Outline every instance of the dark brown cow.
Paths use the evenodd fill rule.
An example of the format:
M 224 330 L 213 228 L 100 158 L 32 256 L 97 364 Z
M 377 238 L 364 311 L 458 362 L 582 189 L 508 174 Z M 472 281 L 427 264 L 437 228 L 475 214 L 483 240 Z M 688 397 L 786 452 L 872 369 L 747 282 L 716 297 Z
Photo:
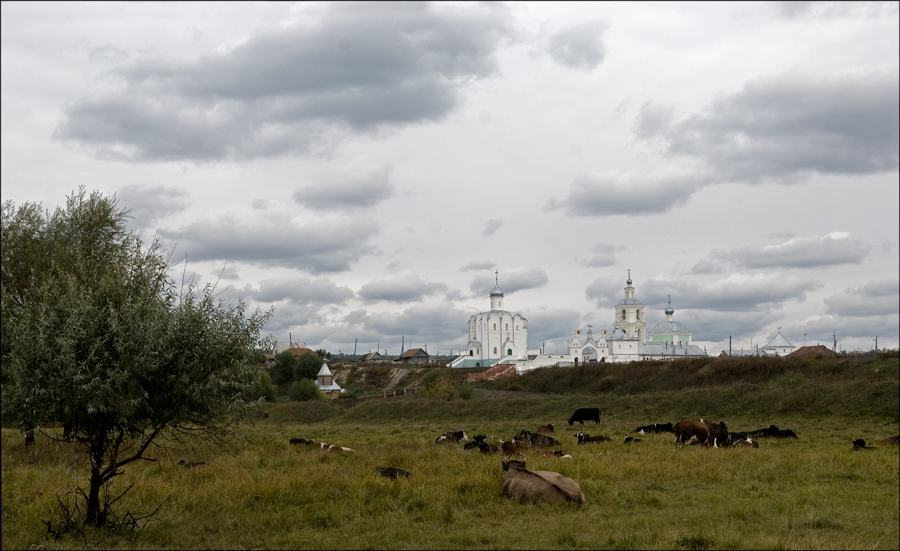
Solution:
M 503 468 L 507 473 L 502 484 L 502 493 L 507 499 L 525 501 L 573 502 L 582 505 L 585 501 L 585 496 L 583 492 L 575 481 L 558 473 L 547 471 L 530 471 L 525 468 L 525 461 L 503 459 L 502 463 Z
M 683 420 L 676 423 L 673 428 L 677 443 L 682 447 L 695 437 L 700 445 L 718 447 L 718 441 L 724 442 L 728 439 L 727 425 L 723 422 L 718 423 L 713 423 L 703 419 L 692 419 L 690 420 Z
M 513 439 L 534 446 L 548 448 L 561 446 L 560 442 L 551 436 L 533 433 L 524 429 L 522 429 L 518 435 Z

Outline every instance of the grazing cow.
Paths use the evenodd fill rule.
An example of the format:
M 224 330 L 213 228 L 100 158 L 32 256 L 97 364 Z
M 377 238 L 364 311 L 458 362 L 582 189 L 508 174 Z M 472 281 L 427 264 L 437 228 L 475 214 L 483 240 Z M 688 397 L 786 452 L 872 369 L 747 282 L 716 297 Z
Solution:
M 670 422 L 664 424 L 658 423 L 639 427 L 634 430 L 633 433 L 645 434 L 656 433 L 663 433 L 667 432 L 670 433 L 674 432 L 673 424 Z
M 30 429 L 26 431 L 25 432 L 24 441 L 26 447 L 34 444 L 35 442 L 35 438 L 34 429 Z
M 858 439 L 853 441 L 853 450 L 855 451 L 863 449 L 876 449 L 876 446 L 867 446 L 864 439 Z
M 464 431 L 460 430 L 461 431 L 449 431 L 438 437 L 435 442 L 439 444 L 453 443 L 457 443 L 461 441 L 467 441 L 468 438 Z
M 305 438 L 294 437 L 289 440 L 291 445 L 297 445 L 301 444 L 308 445 L 312 443 L 313 443 L 313 441 Z
M 527 501 L 572 502 L 582 505 L 585 501 L 585 496 L 583 492 L 575 481 L 558 473 L 547 471 L 530 471 L 525 468 L 525 461 L 503 459 L 502 463 L 503 469 L 507 472 L 502 485 L 502 493 L 504 497 L 512 500 Z
M 624 443 L 627 444 L 640 442 L 643 440 L 630 436 L 625 436 L 624 439 Z
M 672 428 L 680 448 L 681 447 L 695 437 L 700 445 L 717 447 L 720 441 L 724 443 L 728 436 L 727 428 L 725 423 L 721 422 L 717 424 L 701 419 L 692 419 L 690 420 L 683 420 L 676 423 Z
M 900 435 L 897 435 L 886 438 L 879 442 L 879 446 L 890 445 L 900 445 Z
M 589 421 L 593 420 L 596 424 L 599 424 L 599 408 L 578 408 L 568 420 L 569 426 L 573 425 L 576 421 L 583 425 L 585 421 Z
M 595 436 L 591 436 L 586 433 L 579 433 L 574 435 L 578 440 L 578 444 L 586 444 L 602 442 L 610 441 L 611 439 L 607 437 L 601 435 Z
M 561 446 L 560 442 L 554 438 L 550 436 L 540 434 L 532 433 L 523 428 L 520 432 L 513 440 L 524 442 L 533 446 L 547 448 Z
M 537 433 L 543 435 L 549 435 L 554 434 L 554 426 L 550 423 L 547 424 L 539 427 L 538 426 Z
M 387 478 L 396 479 L 399 477 L 410 477 L 411 473 L 407 471 L 394 467 L 382 467 L 376 466 L 375 469 L 380 475 Z

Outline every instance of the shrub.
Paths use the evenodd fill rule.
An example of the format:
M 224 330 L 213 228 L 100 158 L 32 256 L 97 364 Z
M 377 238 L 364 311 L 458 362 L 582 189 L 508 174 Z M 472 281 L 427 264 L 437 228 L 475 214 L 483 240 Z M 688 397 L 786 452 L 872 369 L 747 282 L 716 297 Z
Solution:
M 458 397 L 464 400 L 468 400 L 472 399 L 474 395 L 474 391 L 472 387 L 467 383 L 462 383 L 456 386 L 455 390 Z
M 277 390 L 276 386 L 272 382 L 271 378 L 267 372 L 261 370 L 256 384 L 254 388 L 252 398 L 254 399 L 263 398 L 268 402 L 275 402 L 276 398 Z
M 289 398 L 293 401 L 300 401 L 323 400 L 324 396 L 320 391 L 316 382 L 310 379 L 303 379 L 294 382 L 290 387 L 288 393 Z

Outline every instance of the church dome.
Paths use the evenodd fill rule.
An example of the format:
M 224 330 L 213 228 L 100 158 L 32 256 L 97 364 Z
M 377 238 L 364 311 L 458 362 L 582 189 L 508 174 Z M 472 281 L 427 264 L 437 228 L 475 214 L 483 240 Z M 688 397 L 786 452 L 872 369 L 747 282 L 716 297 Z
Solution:
M 500 285 L 495 285 L 495 287 L 491 290 L 490 295 L 491 296 L 503 296 L 504 294 L 502 290 L 499 286 Z
M 689 333 L 689 331 L 684 324 L 680 322 L 667 320 L 657 324 L 649 334 L 657 334 L 680 333 Z

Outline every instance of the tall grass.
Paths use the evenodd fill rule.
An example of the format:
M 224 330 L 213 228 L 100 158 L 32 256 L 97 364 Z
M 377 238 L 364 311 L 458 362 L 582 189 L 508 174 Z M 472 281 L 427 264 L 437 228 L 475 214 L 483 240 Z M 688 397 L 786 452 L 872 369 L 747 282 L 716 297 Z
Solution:
M 20 432 L 3 429 L 3 548 L 304 548 L 319 549 L 352 548 L 405 549 L 489 548 L 617 549 L 794 548 L 801 549 L 898 548 L 898 448 L 852 451 L 851 439 L 862 436 L 869 442 L 898 431 L 896 425 L 873 428 L 869 422 L 828 417 L 808 422 L 792 419 L 801 440 L 765 440 L 758 449 L 676 449 L 671 435 L 643 435 L 640 443 L 628 447 L 621 441 L 641 420 L 636 418 L 604 418 L 602 424 L 584 430 L 615 437 L 609 443 L 577 446 L 573 435 L 580 427 L 558 427 L 558 436 L 571 459 L 529 457 L 529 468 L 557 471 L 579 482 L 587 497 L 587 505 L 513 503 L 499 496 L 503 474 L 498 457 L 432 442 L 448 423 L 425 417 L 359 421 L 348 415 L 317 422 L 272 422 L 275 412 L 265 423 L 240 430 L 225 449 L 208 446 L 158 448 L 153 461 L 129 465 L 113 489 L 135 486 L 122 500 L 123 507 L 139 515 L 168 500 L 156 519 L 135 533 L 100 530 L 54 539 L 41 522 L 54 517 L 56 494 L 86 482 L 82 459 L 75 449 L 39 437 L 37 446 L 26 450 Z M 523 422 L 533 429 L 544 416 L 467 423 L 466 431 L 490 434 L 493 440 L 510 438 Z M 291 436 L 302 436 L 354 448 L 353 454 L 339 454 L 287 443 Z M 388 480 L 375 473 L 375 466 L 396 466 L 413 473 L 409 479 Z M 177 465 L 182 458 L 207 464 L 190 470 Z

